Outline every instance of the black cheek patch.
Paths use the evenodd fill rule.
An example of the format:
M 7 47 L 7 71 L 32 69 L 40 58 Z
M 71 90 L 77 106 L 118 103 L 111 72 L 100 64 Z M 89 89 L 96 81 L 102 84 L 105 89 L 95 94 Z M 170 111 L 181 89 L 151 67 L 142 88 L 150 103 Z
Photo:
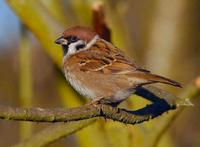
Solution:
M 77 51 L 85 47 L 85 45 L 83 44 L 79 44 L 81 45 L 77 45 L 76 48 Z

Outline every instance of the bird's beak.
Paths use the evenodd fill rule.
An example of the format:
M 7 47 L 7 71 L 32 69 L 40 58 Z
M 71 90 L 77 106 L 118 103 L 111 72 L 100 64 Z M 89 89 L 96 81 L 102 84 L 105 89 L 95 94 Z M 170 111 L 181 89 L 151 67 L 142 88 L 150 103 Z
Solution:
M 55 41 L 56 44 L 63 44 L 63 45 L 68 43 L 68 41 L 61 36 L 62 37 L 60 37 L 57 39 Z

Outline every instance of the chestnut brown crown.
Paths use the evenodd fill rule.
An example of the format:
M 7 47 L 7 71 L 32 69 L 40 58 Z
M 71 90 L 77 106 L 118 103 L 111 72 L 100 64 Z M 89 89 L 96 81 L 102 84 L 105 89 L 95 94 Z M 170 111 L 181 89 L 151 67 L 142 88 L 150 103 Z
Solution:
M 58 38 L 55 42 L 56 44 L 60 44 L 62 43 L 58 41 L 60 40 L 58 39 L 63 38 L 75 37 L 78 39 L 76 40 L 81 40 L 86 41 L 86 43 L 90 42 L 96 35 L 99 35 L 91 29 L 92 28 L 79 26 L 75 26 L 70 28 L 69 28 L 64 31 L 61 37 Z
M 87 42 L 87 43 L 93 39 L 95 35 L 96 37 L 97 33 L 92 30 L 91 28 L 79 26 L 74 26 L 76 27 L 72 27 L 68 29 L 63 32 L 63 37 L 65 38 L 69 36 L 75 36 L 81 40 L 83 40 Z

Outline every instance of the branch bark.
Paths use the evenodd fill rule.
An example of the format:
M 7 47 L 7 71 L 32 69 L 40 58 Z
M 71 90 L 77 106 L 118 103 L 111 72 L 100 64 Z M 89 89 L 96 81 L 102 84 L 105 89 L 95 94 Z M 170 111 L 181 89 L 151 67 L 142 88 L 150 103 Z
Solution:
M 85 105 L 81 107 L 73 108 L 69 109 L 59 108 L 54 109 L 32 108 L 15 108 L 3 106 L 0 106 L 0 117 L 1 119 L 12 120 L 29 121 L 38 122 L 62 122 L 75 121 L 92 118 L 97 117 L 102 117 L 129 124 L 134 124 L 149 120 L 150 119 L 158 116 L 165 112 L 176 108 L 176 106 L 174 105 L 169 105 L 164 99 L 160 99 L 160 100 L 152 104 L 147 106 L 144 108 L 134 111 L 129 111 L 124 109 L 120 109 L 116 107 L 112 107 L 108 105 L 100 104 L 95 106 L 93 105 Z

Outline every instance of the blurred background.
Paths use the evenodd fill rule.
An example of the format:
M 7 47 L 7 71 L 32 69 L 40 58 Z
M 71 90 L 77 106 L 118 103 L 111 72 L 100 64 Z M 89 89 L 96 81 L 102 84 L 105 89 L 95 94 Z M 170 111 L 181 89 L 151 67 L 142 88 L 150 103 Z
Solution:
M 54 44 L 54 40 L 67 28 L 74 25 L 80 25 L 94 27 L 93 15 L 96 4 L 101 3 L 105 13 L 105 21 L 111 32 L 111 40 L 115 45 L 123 50 L 136 61 L 137 64 L 156 73 L 170 78 L 180 82 L 186 87 L 200 74 L 200 1 L 196 0 L 178 0 L 174 1 L 160 0 L 106 0 L 102 1 L 88 0 L 26 0 L 0 0 L 0 105 L 20 107 L 41 107 L 45 108 L 66 107 L 73 107 L 83 105 L 86 101 L 70 88 L 68 84 L 63 77 L 61 71 L 62 52 L 60 48 Z M 55 141 L 48 146 L 54 147 L 58 146 L 89 147 L 116 147 L 120 146 L 127 147 L 148 147 L 152 146 L 169 147 L 196 147 L 200 146 L 200 119 L 198 116 L 200 112 L 200 101 L 197 97 L 193 102 L 196 107 L 189 107 L 177 116 L 176 120 L 171 123 L 169 128 L 161 138 L 159 138 L 160 132 L 164 126 L 170 112 L 149 122 L 134 126 L 130 125 L 125 125 L 117 122 L 100 120 L 74 134 L 69 137 L 60 139 Z M 51 124 L 45 123 L 37 123 L 0 120 L 0 146 L 4 147 L 8 147 L 28 138 Z M 123 107 L 136 108 L 144 105 L 144 100 L 131 98 L 123 104 Z M 177 89 L 162 85 L 162 87 L 177 95 L 182 93 L 184 89 Z

